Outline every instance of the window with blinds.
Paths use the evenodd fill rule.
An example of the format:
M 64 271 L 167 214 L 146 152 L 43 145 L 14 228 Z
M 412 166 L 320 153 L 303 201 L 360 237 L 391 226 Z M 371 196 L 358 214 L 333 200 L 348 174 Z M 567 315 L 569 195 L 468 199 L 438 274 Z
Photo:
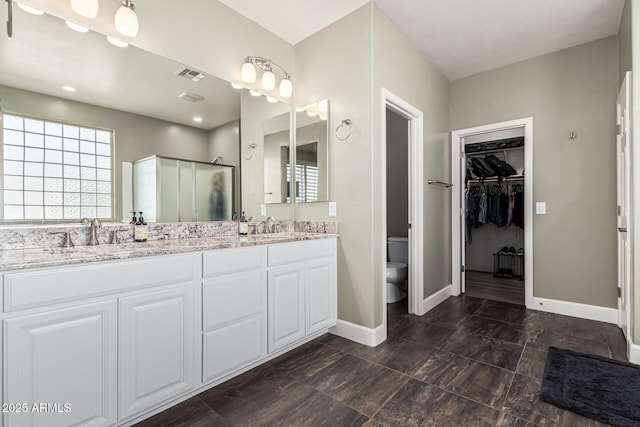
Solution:
M 303 165 L 296 165 L 296 183 L 295 187 L 296 191 L 296 202 L 314 202 L 318 200 L 318 170 L 317 166 Z M 287 164 L 287 183 L 290 184 L 291 180 L 290 164 Z M 287 202 L 291 201 L 290 194 L 287 198 Z
M 3 219 L 7 221 L 34 220 L 78 220 L 84 217 L 113 219 L 112 198 L 112 131 L 27 117 L 14 114 L 2 114 L 3 140 L 2 207 Z

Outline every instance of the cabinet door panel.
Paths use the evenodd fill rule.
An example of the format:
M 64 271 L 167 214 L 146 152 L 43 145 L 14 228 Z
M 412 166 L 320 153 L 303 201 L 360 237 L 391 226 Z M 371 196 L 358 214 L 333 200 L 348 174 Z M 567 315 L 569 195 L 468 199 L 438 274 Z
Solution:
M 256 316 L 263 312 L 264 297 L 266 289 L 266 276 L 264 271 L 257 270 L 245 273 L 218 277 L 205 281 L 203 285 L 203 318 L 204 330 L 208 331 L 247 318 Z
M 119 343 L 120 347 L 120 418 L 124 419 L 190 390 L 194 385 L 194 336 L 195 332 L 194 309 L 194 292 L 192 285 L 120 299 Z
M 335 283 L 335 275 L 333 258 L 325 258 L 325 259 L 307 263 L 306 266 L 306 278 L 305 282 L 306 286 L 307 312 L 307 334 L 309 334 L 334 326 L 336 321 Z
M 203 382 L 212 381 L 260 359 L 263 355 L 264 319 L 260 316 L 230 325 L 205 334 L 203 340 L 204 363 Z
M 114 424 L 117 420 L 117 305 L 115 301 L 105 302 L 10 319 L 5 321 L 5 395 L 3 401 L 9 403 L 27 403 L 30 409 L 24 414 L 5 414 L 5 426 L 104 426 Z M 43 412 L 32 411 L 34 403 L 53 404 Z
M 268 312 L 269 342 L 269 353 L 289 345 L 305 336 L 304 289 L 304 266 L 298 265 L 271 269 L 268 278 L 268 294 L 269 308 Z

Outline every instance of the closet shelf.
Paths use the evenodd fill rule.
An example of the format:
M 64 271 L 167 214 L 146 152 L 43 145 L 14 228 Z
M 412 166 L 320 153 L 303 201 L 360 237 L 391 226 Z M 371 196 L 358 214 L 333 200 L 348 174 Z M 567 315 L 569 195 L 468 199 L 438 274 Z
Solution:
M 480 183 L 486 183 L 509 182 L 524 182 L 524 175 L 512 175 L 514 176 L 503 177 L 505 178 L 492 177 L 481 179 L 471 179 L 467 182 L 471 184 Z

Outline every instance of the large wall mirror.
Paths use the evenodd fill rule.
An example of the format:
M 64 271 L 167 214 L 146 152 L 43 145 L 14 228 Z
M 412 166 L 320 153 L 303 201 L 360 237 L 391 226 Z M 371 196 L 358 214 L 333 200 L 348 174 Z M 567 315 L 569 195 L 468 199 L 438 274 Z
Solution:
M 322 100 L 296 110 L 295 163 L 295 199 L 297 203 L 325 202 L 329 200 L 328 189 L 328 126 L 329 104 L 328 100 Z
M 264 148 L 263 142 L 251 135 L 262 134 L 264 120 L 254 120 L 256 103 L 264 103 L 264 118 L 290 112 L 290 105 L 267 103 L 265 97 L 244 96 L 245 90 L 233 89 L 228 82 L 191 67 L 131 46 L 121 48 L 109 44 L 105 36 L 94 32 L 78 33 L 68 28 L 62 20 L 48 15 L 34 16 L 14 7 L 14 38 L 0 37 L 0 95 L 4 130 L 0 139 L 3 148 L 1 217 L 4 224 L 77 221 L 81 217 L 99 217 L 117 221 L 129 219 L 124 214 L 129 199 L 133 210 L 144 210 L 133 204 L 133 172 L 126 166 L 156 155 L 156 165 L 165 166 L 167 176 L 174 174 L 182 180 L 173 182 L 176 191 L 192 176 L 194 183 L 186 190 L 207 192 L 187 209 L 192 200 L 179 195 L 166 197 L 155 204 L 173 215 L 145 213 L 146 218 L 162 221 L 230 220 L 233 213 L 247 210 L 258 216 L 263 198 L 263 173 L 244 177 L 243 166 L 250 168 L 256 163 L 247 163 L 247 145 L 255 141 L 257 153 Z M 253 198 L 244 199 L 256 192 L 260 193 L 259 203 L 254 207 Z

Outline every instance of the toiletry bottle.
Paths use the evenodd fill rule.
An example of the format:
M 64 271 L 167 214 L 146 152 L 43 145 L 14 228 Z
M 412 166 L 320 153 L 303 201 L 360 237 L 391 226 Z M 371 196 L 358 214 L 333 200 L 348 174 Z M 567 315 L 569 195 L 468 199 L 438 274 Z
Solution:
M 131 211 L 131 212 L 133 215 L 132 219 L 129 224 L 134 225 L 137 223 L 136 213 L 135 211 Z
M 137 242 L 146 242 L 148 237 L 147 224 L 144 220 L 143 215 L 142 217 L 143 212 L 139 212 L 139 216 L 137 221 L 134 227 L 134 232 L 135 238 L 133 239 Z
M 243 211 L 240 219 L 239 226 L 239 234 L 242 235 L 248 235 L 249 227 L 249 225 L 247 219 L 246 219 L 244 211 Z

